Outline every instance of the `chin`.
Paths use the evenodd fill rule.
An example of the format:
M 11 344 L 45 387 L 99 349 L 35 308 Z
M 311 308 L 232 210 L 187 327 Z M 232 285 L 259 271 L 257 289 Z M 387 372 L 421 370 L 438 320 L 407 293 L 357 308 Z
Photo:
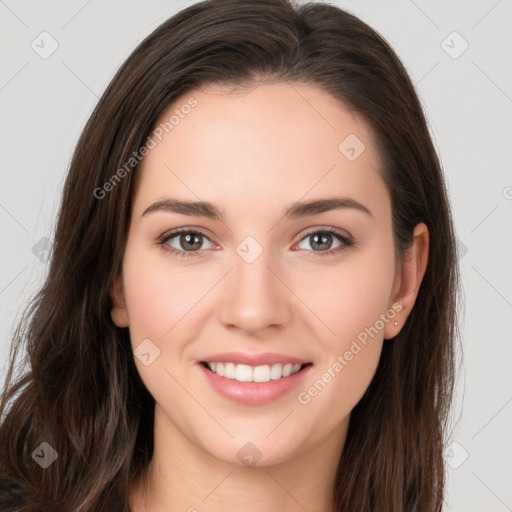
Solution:
M 209 443 L 203 445 L 202 449 L 207 452 L 210 456 L 228 465 L 243 468 L 262 468 L 275 466 L 290 460 L 297 455 L 298 450 L 303 443 L 299 443 L 295 446 L 291 446 L 289 436 L 284 444 L 278 436 L 272 440 L 272 435 L 266 439 L 268 434 L 251 435 L 246 430 L 247 434 L 241 437 L 236 437 L 225 443 L 216 443 L 213 445 Z

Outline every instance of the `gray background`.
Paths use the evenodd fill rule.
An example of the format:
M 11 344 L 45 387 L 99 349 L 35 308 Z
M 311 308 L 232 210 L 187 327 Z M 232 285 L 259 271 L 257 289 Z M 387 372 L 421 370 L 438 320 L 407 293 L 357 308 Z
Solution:
M 445 456 L 449 473 L 449 490 L 445 512 L 512 512 L 512 346 L 510 335 L 512 324 L 512 244 L 510 234 L 512 203 L 511 146 L 512 140 L 512 69 L 510 65 L 512 6 L 511 0 L 462 1 L 440 2 L 432 0 L 356 1 L 331 1 L 353 12 L 380 32 L 399 54 L 418 88 L 445 171 L 459 243 L 462 249 L 461 270 L 466 300 L 460 325 L 463 338 L 464 366 L 459 379 L 453 416 L 454 434 Z M 130 51 L 162 21 L 193 1 L 30 1 L 0 0 L 0 149 L 1 153 L 0 224 L 1 261 L 0 274 L 0 312 L 2 321 L 0 344 L 0 377 L 5 370 L 11 333 L 23 307 L 41 284 L 46 271 L 45 247 L 51 240 L 63 182 L 74 145 L 99 96 Z M 59 45 L 52 55 L 42 58 L 31 45 L 41 52 L 51 50 L 52 38 Z M 39 36 L 45 30 L 51 36 Z

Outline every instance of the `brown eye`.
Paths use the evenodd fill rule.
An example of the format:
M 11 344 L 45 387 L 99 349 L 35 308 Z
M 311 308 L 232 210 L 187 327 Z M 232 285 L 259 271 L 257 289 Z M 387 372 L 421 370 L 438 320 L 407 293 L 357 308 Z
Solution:
M 198 231 L 182 229 L 167 234 L 159 239 L 159 244 L 163 246 L 163 248 L 171 253 L 181 256 L 186 257 L 199 255 L 204 248 L 203 245 L 205 241 L 210 242 L 206 235 Z
M 303 238 L 299 244 L 304 242 L 308 242 L 309 247 L 302 247 L 302 248 L 314 253 L 315 256 L 331 255 L 339 252 L 354 244 L 347 236 L 346 236 L 333 228 L 313 231 L 309 233 Z M 338 245 L 332 245 L 338 243 Z
M 192 251 L 200 249 L 203 243 L 202 236 L 201 234 L 193 234 L 187 233 L 189 234 L 183 234 L 179 235 L 179 242 L 182 247 L 186 250 L 190 250 Z
M 317 234 L 309 235 L 309 238 L 311 247 L 320 250 L 328 250 L 331 248 L 333 241 L 333 235 L 324 233 L 315 233 Z

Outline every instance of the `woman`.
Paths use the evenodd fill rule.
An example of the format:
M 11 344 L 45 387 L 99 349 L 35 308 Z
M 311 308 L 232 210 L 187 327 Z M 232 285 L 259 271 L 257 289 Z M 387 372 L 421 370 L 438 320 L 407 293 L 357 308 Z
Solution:
M 65 184 L 48 278 L 17 329 L 12 360 L 1 403 L 0 450 L 0 510 L 57 510 L 61 511 L 272 510 L 433 512 L 442 510 L 444 487 L 443 449 L 454 381 L 458 273 L 452 220 L 441 169 L 416 92 L 399 59 L 382 37 L 358 18 L 332 5 L 313 3 L 297 6 L 287 0 L 242 1 L 214 0 L 191 5 L 162 24 L 139 45 L 117 72 L 90 118 L 77 145 Z M 25 342 L 31 368 L 13 380 L 14 358 Z

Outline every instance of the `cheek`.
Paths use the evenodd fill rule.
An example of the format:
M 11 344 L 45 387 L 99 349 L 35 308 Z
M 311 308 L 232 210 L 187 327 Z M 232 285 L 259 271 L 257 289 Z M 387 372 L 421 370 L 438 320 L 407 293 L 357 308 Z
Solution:
M 348 349 L 352 340 L 357 339 L 364 341 L 365 333 L 370 338 L 382 337 L 384 325 L 380 317 L 392 306 L 389 302 L 393 282 L 394 266 L 393 258 L 381 258 L 379 262 L 373 262 L 370 254 L 353 264 L 342 265 L 321 276 L 317 275 L 314 280 L 315 286 L 309 286 L 308 304 L 325 326 L 323 340 L 327 349 L 330 353 Z M 381 332 L 376 335 L 376 330 Z M 369 330 L 373 336 L 368 334 Z
M 148 251 L 134 249 L 130 254 L 127 250 L 127 256 L 124 263 L 125 281 L 125 291 L 130 320 L 130 330 L 133 344 L 140 338 L 150 337 L 159 340 L 172 336 L 173 329 L 181 329 L 189 322 L 187 317 L 198 301 L 214 283 L 213 279 L 209 280 L 205 272 L 200 272 L 200 266 L 192 267 L 187 267 L 186 272 L 175 263 L 169 263 L 164 255 L 156 257 L 148 257 Z
M 350 412 L 361 399 L 371 382 L 379 363 L 383 342 L 382 332 L 384 324 L 380 316 L 386 312 L 385 293 L 377 293 L 373 281 L 355 280 L 354 287 L 346 280 L 342 289 L 332 293 L 329 303 L 330 315 L 326 315 L 328 325 L 334 333 L 329 332 L 317 338 L 321 355 L 314 374 L 298 391 L 297 398 L 307 415 L 313 418 L 323 417 L 323 431 L 327 431 L 337 426 Z
M 134 359 L 139 375 L 147 388 L 159 404 L 169 399 L 169 394 L 179 393 L 179 387 L 172 377 L 174 373 L 171 362 L 178 362 L 182 349 L 182 340 L 187 336 L 180 336 L 191 315 L 187 316 L 193 305 L 204 293 L 204 287 L 199 291 L 195 279 L 185 279 L 183 271 L 166 264 L 166 257 L 154 257 L 154 252 L 134 246 L 128 246 L 123 266 L 126 303 L 129 314 L 129 327 L 131 343 L 134 354 Z M 138 356 L 149 352 L 149 359 Z
M 363 395 L 370 383 L 378 365 L 383 343 L 383 331 L 386 324 L 393 321 L 394 313 L 389 302 L 394 273 L 394 262 L 391 256 L 383 256 L 377 259 L 375 254 L 368 253 L 354 264 L 339 267 L 316 281 L 314 291 L 308 295 L 310 301 L 308 305 L 320 317 L 325 328 L 321 329 L 322 335 L 317 338 L 323 356 L 313 380 L 306 385 L 310 388 L 304 388 L 301 403 L 315 402 L 310 411 L 318 407 L 318 412 L 323 411 L 328 415 L 331 406 L 336 403 L 336 413 L 332 415 L 332 423 L 349 413 Z
M 171 387 L 178 393 L 180 386 L 176 386 L 169 372 L 174 373 L 174 369 L 187 354 L 187 343 L 200 336 L 201 324 L 196 317 L 202 306 L 200 300 L 215 284 L 218 277 L 210 275 L 198 266 L 187 266 L 186 271 L 178 265 L 169 263 L 165 254 L 156 256 L 153 251 L 133 246 L 127 249 L 123 268 L 126 300 L 129 313 L 129 328 L 132 348 L 134 349 L 134 360 L 141 378 L 155 399 L 165 397 Z M 146 348 L 142 352 L 142 347 L 148 347 L 150 353 L 157 355 L 148 366 L 143 364 L 143 360 L 137 357 L 138 352 L 147 353 Z

